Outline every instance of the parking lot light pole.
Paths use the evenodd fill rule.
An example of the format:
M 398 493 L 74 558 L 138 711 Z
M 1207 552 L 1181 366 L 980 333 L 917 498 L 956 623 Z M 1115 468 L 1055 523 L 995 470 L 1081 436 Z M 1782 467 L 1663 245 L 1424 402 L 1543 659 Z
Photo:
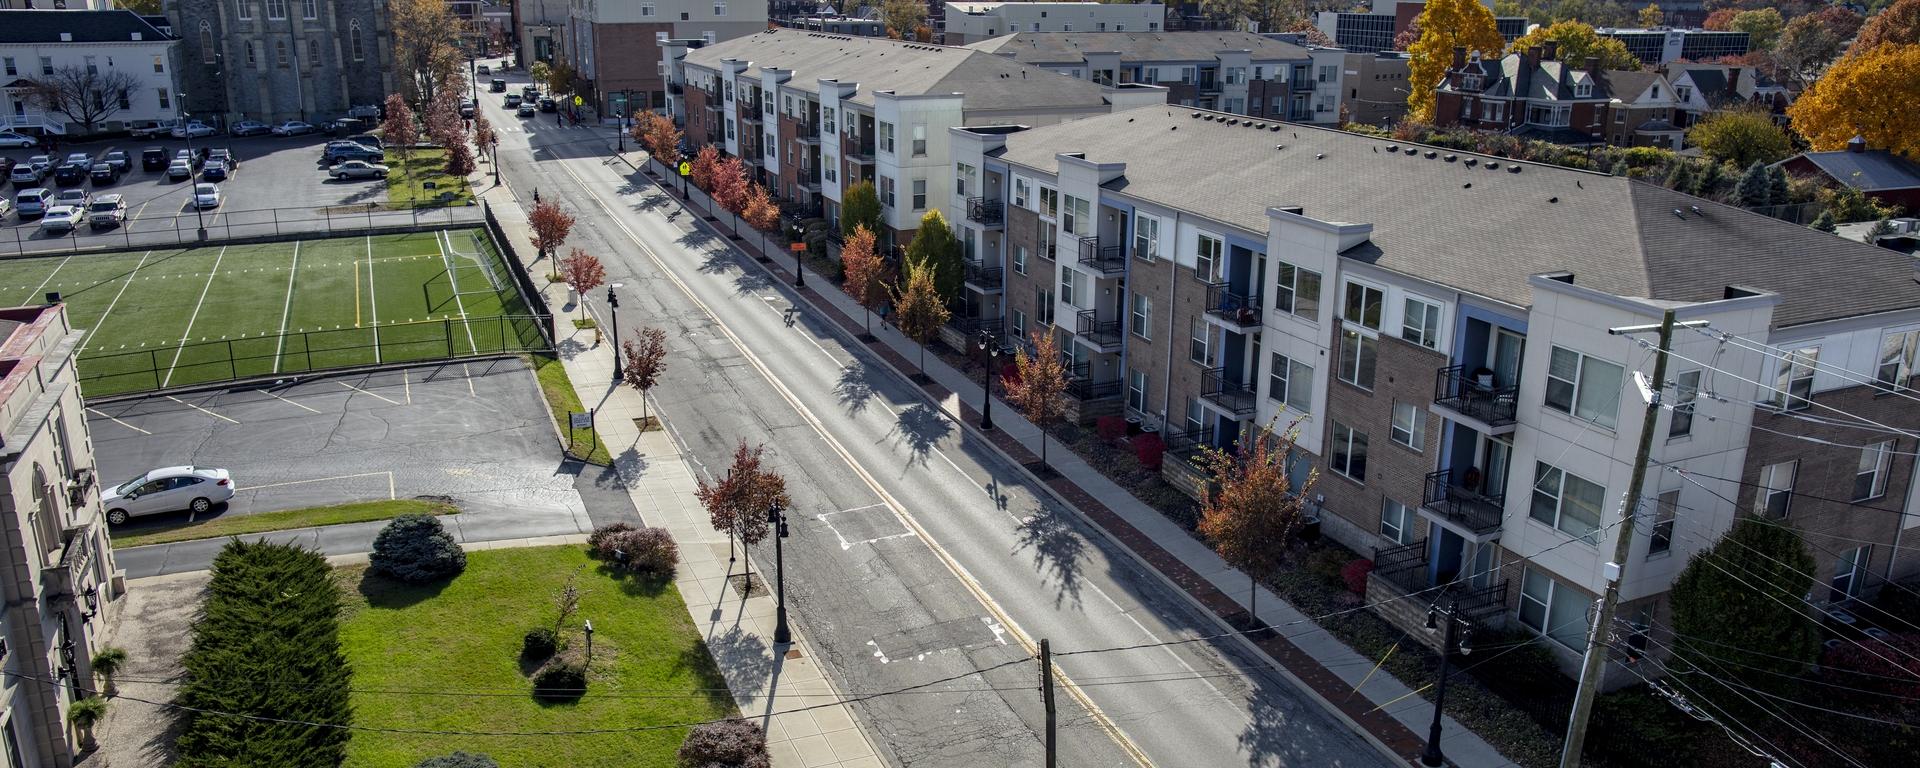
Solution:
M 790 535 L 784 511 L 776 502 L 768 508 L 768 521 L 773 527 L 776 552 L 776 592 L 777 596 L 776 623 L 773 638 L 774 644 L 788 644 L 792 642 L 785 602 L 783 552 L 782 540 Z
M 197 226 L 197 238 L 199 242 L 205 242 L 208 238 L 201 209 L 192 193 L 193 185 L 192 169 L 194 156 L 190 114 L 185 108 L 187 93 L 181 92 L 176 95 L 182 105 L 180 129 L 185 137 L 188 154 L 190 204 L 195 211 Z
M 622 354 L 618 334 L 617 316 L 618 302 L 616 290 L 623 287 L 624 283 L 616 282 L 609 286 L 607 298 L 610 310 L 610 319 L 614 361 L 613 380 L 617 383 L 625 380 L 622 368 Z

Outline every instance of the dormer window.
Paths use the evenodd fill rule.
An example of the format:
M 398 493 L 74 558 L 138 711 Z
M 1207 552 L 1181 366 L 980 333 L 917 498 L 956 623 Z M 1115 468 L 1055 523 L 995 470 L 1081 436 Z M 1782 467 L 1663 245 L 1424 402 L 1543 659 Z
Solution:
M 1483 84 L 1483 80 L 1481 75 L 1473 74 L 1467 74 L 1463 76 L 1463 88 L 1469 90 L 1477 91 L 1481 89 Z
M 1593 89 L 1591 83 L 1575 83 L 1573 90 L 1575 98 L 1591 98 Z

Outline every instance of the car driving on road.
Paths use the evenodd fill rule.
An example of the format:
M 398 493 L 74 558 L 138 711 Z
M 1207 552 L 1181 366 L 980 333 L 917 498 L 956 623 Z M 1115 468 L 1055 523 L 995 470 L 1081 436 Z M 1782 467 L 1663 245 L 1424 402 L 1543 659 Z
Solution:
M 236 492 L 229 472 L 224 469 L 189 466 L 178 466 L 156 469 L 104 491 L 101 505 L 107 509 L 107 519 L 110 524 L 119 525 L 134 517 L 165 512 L 187 510 L 197 515 L 207 513 L 216 505 L 230 500 Z

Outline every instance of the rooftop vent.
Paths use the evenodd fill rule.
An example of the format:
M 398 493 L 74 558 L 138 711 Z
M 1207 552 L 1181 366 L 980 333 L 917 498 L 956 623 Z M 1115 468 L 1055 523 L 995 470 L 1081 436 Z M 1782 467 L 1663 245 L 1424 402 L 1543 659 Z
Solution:
M 1316 160 L 1323 159 L 1327 156 L 1323 153 L 1315 153 Z
M 1226 121 L 1230 125 L 1238 125 L 1240 121 L 1236 118 L 1230 118 Z
M 1277 151 L 1284 150 L 1285 146 L 1284 144 L 1278 144 L 1273 147 Z
M 1201 113 L 1197 111 L 1193 111 L 1195 112 L 1190 113 L 1190 117 L 1197 118 L 1201 117 Z
M 1672 213 L 1678 218 L 1685 220 L 1686 216 L 1682 210 L 1678 208 L 1674 208 L 1676 209 L 1672 209 Z
M 1515 164 L 1509 164 L 1507 169 L 1509 173 L 1517 174 L 1522 171 L 1522 166 Z
M 1281 124 L 1275 124 L 1270 127 L 1270 131 L 1277 132 L 1281 130 Z
M 1444 161 L 1450 163 L 1457 161 L 1457 155 L 1453 154 L 1449 154 L 1444 157 Z
M 1469 189 L 1473 186 L 1471 182 L 1467 182 L 1463 184 L 1463 189 Z
M 1549 203 L 1558 203 L 1558 196 L 1554 196 L 1549 198 Z
M 1478 158 L 1472 157 L 1467 157 L 1464 162 L 1465 166 L 1472 168 L 1477 165 L 1479 161 Z
M 1389 152 L 1398 152 L 1398 145 L 1387 145 L 1385 149 Z
M 1689 208 L 1695 215 L 1700 217 L 1704 217 L 1704 212 L 1700 207 L 1696 206 L 1689 206 Z
M 1438 153 L 1433 150 L 1428 150 L 1424 153 L 1424 157 L 1428 159 L 1433 159 L 1437 157 Z
M 1490 161 L 1485 164 L 1486 168 L 1490 170 L 1498 170 L 1499 166 L 1499 163 Z

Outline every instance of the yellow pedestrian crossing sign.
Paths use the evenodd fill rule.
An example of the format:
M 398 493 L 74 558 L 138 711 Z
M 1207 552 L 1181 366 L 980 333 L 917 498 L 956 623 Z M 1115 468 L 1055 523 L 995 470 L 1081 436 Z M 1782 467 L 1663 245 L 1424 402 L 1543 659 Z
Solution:
M 573 105 L 577 107 L 584 104 L 583 98 L 576 94 L 573 98 Z
M 690 163 L 683 161 L 678 165 L 678 173 L 683 176 L 689 176 L 691 168 Z

